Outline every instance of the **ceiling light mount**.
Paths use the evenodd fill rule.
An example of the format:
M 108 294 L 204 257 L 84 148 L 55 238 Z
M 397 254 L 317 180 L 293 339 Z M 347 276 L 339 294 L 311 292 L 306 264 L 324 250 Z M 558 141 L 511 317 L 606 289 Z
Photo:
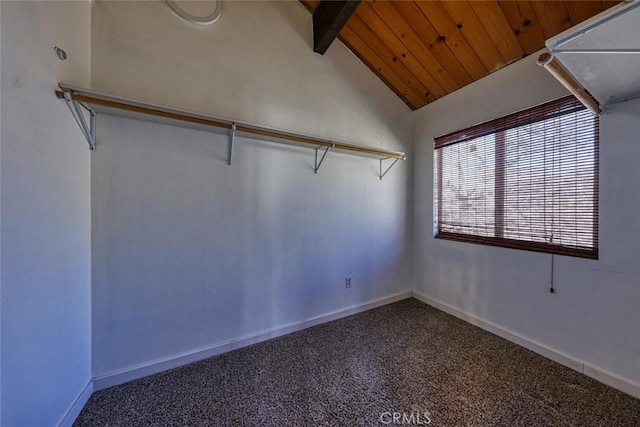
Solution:
M 211 25 L 217 22 L 221 16 L 222 12 L 222 0 L 201 0 L 197 1 L 191 0 L 164 0 L 172 10 L 176 14 L 188 22 L 198 25 L 203 26 Z

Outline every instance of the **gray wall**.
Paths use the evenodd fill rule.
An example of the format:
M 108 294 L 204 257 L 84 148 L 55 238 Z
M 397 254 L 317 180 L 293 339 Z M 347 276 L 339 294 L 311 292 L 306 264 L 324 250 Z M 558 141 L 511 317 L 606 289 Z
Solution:
M 415 161 L 420 167 L 415 167 L 415 247 L 414 252 L 415 280 L 414 289 L 438 303 L 502 329 L 523 339 L 583 364 L 585 372 L 595 376 L 613 374 L 606 381 L 616 383 L 615 376 L 635 385 L 640 384 L 640 334 L 637 326 L 640 322 L 638 276 L 640 272 L 638 240 L 640 230 L 635 224 L 640 214 L 640 193 L 634 189 L 640 178 L 636 160 L 640 157 L 639 131 L 640 100 L 614 106 L 601 117 L 600 163 L 600 260 L 591 260 L 556 256 L 554 264 L 555 295 L 549 292 L 551 276 L 551 255 L 433 239 L 433 138 L 460 129 L 565 95 L 565 90 L 542 68 L 535 64 L 535 54 L 486 78 L 429 105 L 415 114 Z
M 91 377 L 90 280 L 90 169 L 89 150 L 65 104 L 53 95 L 59 80 L 83 86 L 89 84 L 90 64 L 90 2 L 13 2 L 1 1 L 2 65 L 1 94 L 1 295 L 1 377 L 2 413 L 0 423 L 4 426 L 51 426 L 59 423 L 88 384 Z M 52 50 L 57 44 L 69 54 L 66 61 L 59 61 Z
M 313 173 L 313 150 L 240 138 L 236 144 L 233 166 L 226 165 L 228 136 L 105 115 L 99 119 L 98 150 L 92 155 L 93 273 L 93 375 L 103 379 L 130 371 L 266 331 L 273 330 L 411 289 L 409 162 L 401 162 L 380 182 L 377 160 L 330 152 L 317 175 Z M 311 52 L 311 15 L 297 2 L 225 2 L 222 19 L 212 28 L 193 27 L 177 18 L 163 2 L 95 2 L 93 14 L 92 54 L 93 84 L 97 90 L 324 137 L 391 149 L 408 150 L 411 142 L 411 111 L 338 41 L 322 57 Z M 345 276 L 352 276 L 353 288 L 344 289 Z

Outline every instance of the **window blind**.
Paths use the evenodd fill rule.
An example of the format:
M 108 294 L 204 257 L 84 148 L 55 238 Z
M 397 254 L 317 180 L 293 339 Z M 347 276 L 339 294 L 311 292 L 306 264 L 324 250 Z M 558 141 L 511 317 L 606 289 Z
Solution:
M 572 95 L 440 137 L 435 139 L 435 190 L 434 211 L 438 238 L 590 258 L 598 258 L 598 164 L 599 118 L 593 115 Z

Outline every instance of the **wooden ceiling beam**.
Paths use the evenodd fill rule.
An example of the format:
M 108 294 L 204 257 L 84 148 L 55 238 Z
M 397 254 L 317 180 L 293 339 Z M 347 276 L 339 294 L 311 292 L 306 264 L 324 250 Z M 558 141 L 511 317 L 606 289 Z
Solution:
M 314 53 L 324 54 L 356 9 L 360 3 L 360 0 L 334 1 L 323 0 L 318 5 L 313 13 Z

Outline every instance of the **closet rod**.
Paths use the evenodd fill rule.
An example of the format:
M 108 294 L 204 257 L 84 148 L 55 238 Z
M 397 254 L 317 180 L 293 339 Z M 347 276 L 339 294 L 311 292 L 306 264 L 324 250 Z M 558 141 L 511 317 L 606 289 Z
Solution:
M 268 137 L 309 145 L 315 148 L 321 146 L 354 153 L 373 156 L 384 159 L 390 159 L 406 160 L 406 153 L 383 150 L 320 139 L 308 136 L 271 129 L 244 123 L 236 122 L 179 110 L 167 107 L 158 106 L 128 99 L 108 95 L 60 84 L 59 86 L 62 90 L 56 91 L 56 97 L 65 99 L 65 93 L 69 93 L 71 100 L 83 104 L 98 106 L 143 114 L 190 123 L 227 129 L 231 129 L 234 123 L 238 132 Z

